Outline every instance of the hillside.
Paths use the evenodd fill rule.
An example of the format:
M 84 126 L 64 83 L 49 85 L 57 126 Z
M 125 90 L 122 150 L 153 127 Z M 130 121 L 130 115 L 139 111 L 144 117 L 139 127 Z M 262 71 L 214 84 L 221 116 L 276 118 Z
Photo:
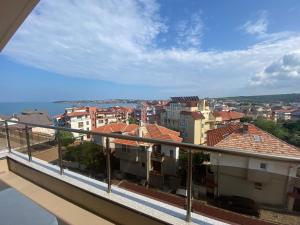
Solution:
M 299 93 L 295 94 L 294 93 L 292 94 L 285 94 L 267 95 L 248 96 L 224 97 L 216 99 L 221 100 L 234 100 L 240 102 L 254 102 L 258 103 L 269 102 L 283 102 L 287 103 L 296 102 L 300 102 L 300 95 Z

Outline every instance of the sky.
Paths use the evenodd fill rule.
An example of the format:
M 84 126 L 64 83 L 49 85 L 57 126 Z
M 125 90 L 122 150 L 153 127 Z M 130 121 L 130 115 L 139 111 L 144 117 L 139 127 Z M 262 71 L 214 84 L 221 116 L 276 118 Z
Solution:
M 250 0 L 246 1 L 234 0 L 221 1 L 215 0 L 157 0 L 42 0 L 21 26 L 0 54 L 0 102 L 45 101 L 89 99 L 133 98 L 138 99 L 163 99 L 175 96 L 197 95 L 201 97 L 212 97 L 288 93 L 300 93 L 300 0 Z

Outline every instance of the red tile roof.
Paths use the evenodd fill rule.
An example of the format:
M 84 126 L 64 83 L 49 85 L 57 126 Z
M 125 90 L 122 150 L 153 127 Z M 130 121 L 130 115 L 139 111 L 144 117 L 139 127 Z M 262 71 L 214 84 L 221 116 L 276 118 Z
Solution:
M 241 126 L 238 124 L 229 124 L 229 125 L 215 129 L 207 131 L 207 145 L 209 146 L 213 146 L 215 145 L 222 140 L 227 136 L 233 132 Z
M 73 112 L 65 114 L 69 117 L 81 116 L 85 115 L 89 115 L 89 112 Z
M 221 117 L 222 119 L 222 121 L 227 121 L 240 119 L 244 117 L 245 115 L 246 114 L 234 111 L 215 111 L 214 114 L 215 117 Z
M 193 111 L 195 112 L 187 111 L 181 111 L 181 114 L 186 115 L 190 115 L 194 118 L 193 119 L 197 120 L 201 119 L 205 119 L 205 118 L 201 112 L 197 112 Z
M 132 113 L 133 112 L 133 108 L 129 107 L 115 106 L 111 107 L 108 109 L 112 111 L 125 112 Z
M 116 144 L 125 145 L 134 146 L 138 147 L 139 145 L 140 144 L 136 141 L 129 140 L 119 139 L 115 139 L 114 142 Z
M 144 135 L 144 137 L 165 140 L 181 142 L 183 138 L 179 137 L 180 133 L 161 126 L 154 124 L 146 124 L 145 127 L 148 133 Z M 118 132 L 123 133 L 127 133 L 131 135 L 137 135 L 139 126 L 135 124 L 130 124 L 128 125 L 124 123 L 113 123 L 115 124 L 110 124 L 106 125 L 93 129 L 93 131 L 98 132 L 109 133 Z M 134 141 L 119 139 L 115 139 L 114 142 L 118 144 L 130 145 L 134 146 L 138 146 L 139 144 L 138 142 Z
M 97 132 L 110 133 L 116 132 L 127 133 L 131 133 L 133 134 L 137 132 L 138 126 L 139 125 L 134 124 L 130 124 L 128 125 L 124 123 L 112 123 L 114 124 L 109 124 L 99 127 L 93 129 L 93 131 Z
M 207 139 L 208 137 L 207 145 L 219 147 L 224 148 L 241 150 L 251 152 L 284 156 L 296 156 L 300 157 L 300 149 L 283 141 L 268 133 L 260 129 L 252 124 L 244 125 L 244 129 L 242 124 L 236 124 L 234 125 L 229 125 L 225 127 L 218 128 L 207 132 Z
M 171 141 L 182 142 L 182 138 L 180 137 L 180 133 L 169 129 L 162 126 L 160 126 L 156 124 L 146 124 L 146 128 L 148 132 L 148 136 L 147 137 L 158 139 L 167 140 Z

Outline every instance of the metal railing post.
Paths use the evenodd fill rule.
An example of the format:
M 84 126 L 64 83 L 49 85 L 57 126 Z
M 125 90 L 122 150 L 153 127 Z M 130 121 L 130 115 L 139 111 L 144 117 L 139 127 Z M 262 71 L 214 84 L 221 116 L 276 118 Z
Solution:
M 62 150 L 60 136 L 60 132 L 61 131 L 57 130 L 57 134 L 58 150 L 58 156 L 60 171 L 60 175 L 63 175 L 63 163 L 62 154 Z
M 30 144 L 29 135 L 29 130 L 27 125 L 25 126 L 26 138 L 27 147 L 28 153 L 28 157 L 30 163 L 32 161 L 32 157 Z
M 187 222 L 191 222 L 191 218 L 192 204 L 192 150 L 190 149 L 188 149 L 188 155 L 187 172 L 187 199 L 186 206 L 187 204 L 186 213 L 186 220 Z
M 107 173 L 107 192 L 110 193 L 111 191 L 111 171 L 110 156 L 109 138 L 108 136 L 106 139 L 106 153 L 107 159 L 106 157 Z
M 5 121 L 5 127 L 6 133 L 7 145 L 9 152 L 11 152 L 11 148 L 10 137 L 8 125 L 7 121 Z

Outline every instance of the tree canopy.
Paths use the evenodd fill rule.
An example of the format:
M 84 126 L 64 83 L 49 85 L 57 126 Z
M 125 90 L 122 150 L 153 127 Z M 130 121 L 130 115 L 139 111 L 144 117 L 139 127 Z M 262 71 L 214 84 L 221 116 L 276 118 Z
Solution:
M 258 127 L 287 142 L 296 146 L 300 147 L 300 121 L 280 121 L 276 123 L 272 121 L 263 119 L 258 119 L 254 121 L 254 124 Z
M 80 144 L 75 146 L 68 146 L 64 156 L 64 159 L 75 162 L 78 162 L 80 165 L 84 165 L 85 167 L 86 172 L 93 175 L 98 173 L 104 171 L 104 170 L 106 166 L 106 159 L 103 151 L 103 147 L 93 143 L 89 142 L 84 142 Z
M 71 144 L 75 141 L 74 137 L 72 133 L 68 131 L 59 131 L 58 133 L 61 143 L 62 146 L 67 146 Z

